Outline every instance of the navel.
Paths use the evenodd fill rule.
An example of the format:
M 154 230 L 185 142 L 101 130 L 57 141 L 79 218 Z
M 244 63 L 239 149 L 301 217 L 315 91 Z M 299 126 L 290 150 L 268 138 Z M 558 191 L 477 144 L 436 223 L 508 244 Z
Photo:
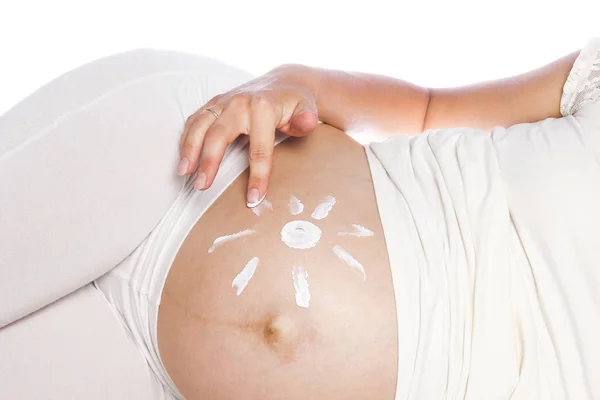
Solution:
M 294 356 L 299 340 L 300 335 L 299 328 L 292 318 L 286 315 L 276 315 L 267 320 L 263 332 L 265 342 L 280 359 L 285 362 L 290 362 L 294 360 Z

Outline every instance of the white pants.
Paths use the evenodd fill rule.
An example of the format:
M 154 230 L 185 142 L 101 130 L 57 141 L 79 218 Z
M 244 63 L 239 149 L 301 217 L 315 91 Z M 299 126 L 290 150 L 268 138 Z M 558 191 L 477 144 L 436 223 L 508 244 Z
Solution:
M 0 398 L 24 398 L 149 399 L 153 380 L 143 358 L 105 299 L 89 284 L 124 259 L 152 230 L 167 211 L 187 180 L 176 175 L 179 153 L 179 138 L 187 117 L 211 98 L 250 79 L 248 74 L 220 63 L 193 55 L 163 51 L 139 50 L 101 59 L 67 73 L 43 87 L 0 117 L 0 377 Z

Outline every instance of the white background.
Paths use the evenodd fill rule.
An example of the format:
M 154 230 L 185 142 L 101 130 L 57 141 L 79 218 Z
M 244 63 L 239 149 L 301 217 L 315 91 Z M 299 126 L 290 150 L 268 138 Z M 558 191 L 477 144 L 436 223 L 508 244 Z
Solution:
M 453 86 L 512 75 L 540 66 L 579 48 L 590 36 L 600 36 L 600 0 L 492 0 L 413 0 L 409 1 L 373 0 L 351 1 L 306 0 L 295 2 L 268 0 L 180 0 L 159 2 L 148 0 L 78 0 L 0 0 L 0 114 L 41 85 L 74 67 L 102 56 L 139 47 L 177 49 L 211 56 L 260 74 L 282 63 L 296 62 L 319 66 L 382 73 L 428 86 Z

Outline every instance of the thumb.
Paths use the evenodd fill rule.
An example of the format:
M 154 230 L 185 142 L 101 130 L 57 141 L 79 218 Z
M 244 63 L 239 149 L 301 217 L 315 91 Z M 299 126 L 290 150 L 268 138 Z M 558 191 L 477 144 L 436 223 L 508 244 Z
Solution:
M 292 116 L 289 121 L 287 132 L 283 132 L 291 136 L 306 136 L 314 131 L 318 124 L 318 115 L 316 105 L 312 102 L 302 99 L 297 105 Z

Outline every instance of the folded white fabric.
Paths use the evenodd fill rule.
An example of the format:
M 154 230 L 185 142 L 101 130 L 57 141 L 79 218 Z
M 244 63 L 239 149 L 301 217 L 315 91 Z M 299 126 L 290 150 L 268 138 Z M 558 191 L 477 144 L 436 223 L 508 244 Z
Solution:
M 392 270 L 398 317 L 399 347 L 399 369 L 396 399 L 502 399 L 525 400 L 566 399 L 600 399 L 600 232 L 600 40 L 593 40 L 584 47 L 565 84 L 561 108 L 564 117 L 494 129 L 492 133 L 462 128 L 428 131 L 415 137 L 397 136 L 382 143 L 371 144 L 367 150 Z
M 48 306 L 0 329 L 0 399 L 37 400 L 43 399 L 54 400 L 66 399 L 111 400 L 154 399 L 155 388 L 151 372 L 142 354 L 123 326 L 118 316 L 104 297 L 91 283 Z

